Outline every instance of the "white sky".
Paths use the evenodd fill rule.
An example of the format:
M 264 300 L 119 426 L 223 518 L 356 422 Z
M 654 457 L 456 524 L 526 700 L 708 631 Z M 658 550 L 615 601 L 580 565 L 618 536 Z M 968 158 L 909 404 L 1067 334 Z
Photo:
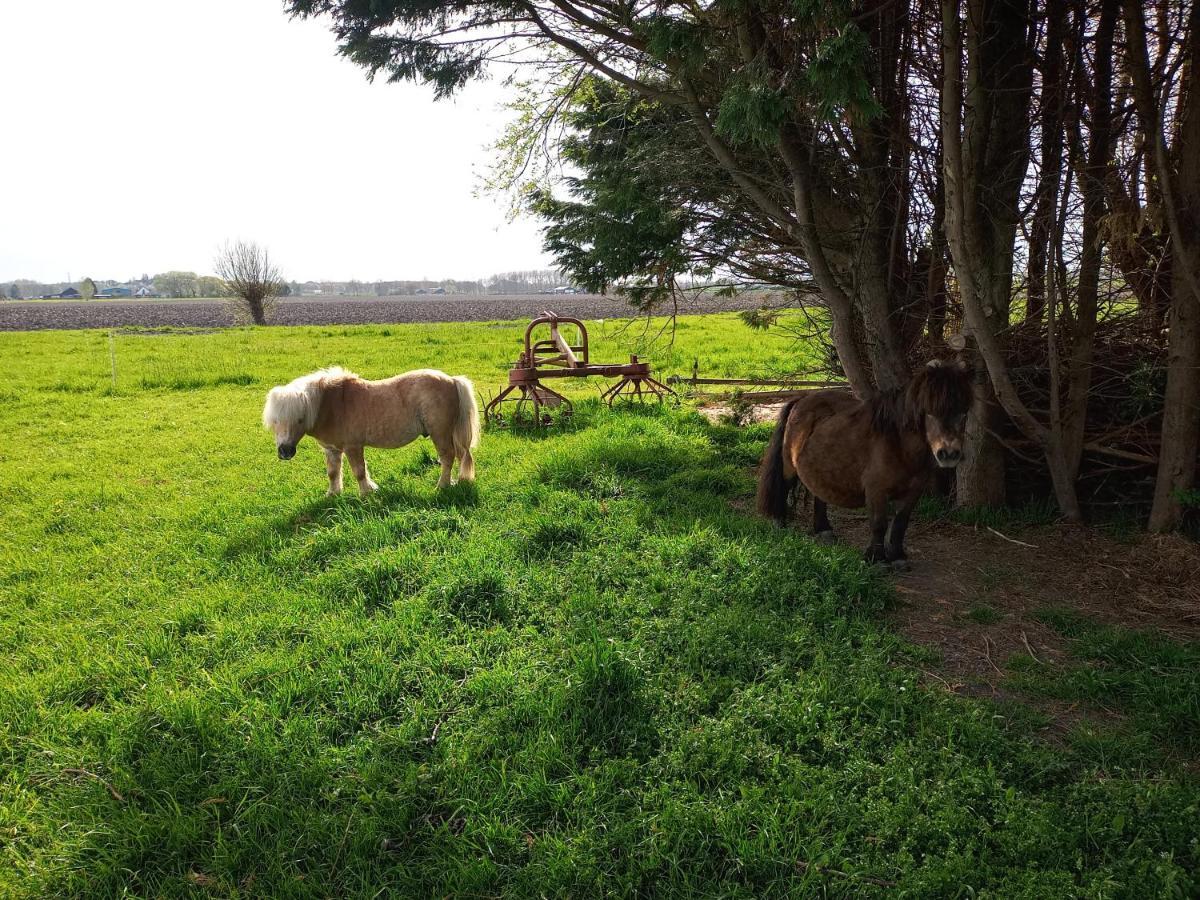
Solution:
M 278 0 L 59 0 L 53 3 L 0 0 L 0 78 L 5 118 L 0 146 L 0 279 L 120 278 L 175 269 L 211 272 L 214 253 L 227 238 L 249 238 L 266 245 L 288 279 L 478 278 L 497 272 L 548 266 L 534 220 L 508 223 L 500 198 L 473 196 L 503 122 L 501 72 L 451 101 L 433 103 L 431 87 L 367 82 L 363 70 L 335 54 L 335 41 L 323 22 L 291 21 Z

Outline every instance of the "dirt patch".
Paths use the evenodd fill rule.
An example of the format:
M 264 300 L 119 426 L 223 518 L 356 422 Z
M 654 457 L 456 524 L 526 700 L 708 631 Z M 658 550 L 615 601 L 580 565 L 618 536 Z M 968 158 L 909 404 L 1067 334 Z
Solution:
M 714 424 L 732 423 L 742 425 L 776 421 L 784 403 L 755 404 L 742 406 L 726 402 L 714 402 L 698 407 L 698 412 Z
M 1003 685 L 1011 658 L 1019 653 L 1049 664 L 1067 663 L 1066 640 L 1037 615 L 1049 607 L 1068 609 L 1103 623 L 1159 632 L 1178 640 L 1200 640 L 1200 546 L 1178 536 L 1143 535 L 1124 542 L 1096 529 L 1061 526 L 1038 527 L 1005 532 L 948 521 L 913 520 L 905 543 L 914 570 L 893 577 L 899 601 L 888 615 L 892 623 L 908 640 L 936 651 L 939 660 L 926 675 L 956 693 L 1009 698 Z M 866 545 L 868 530 L 864 514 L 831 509 L 831 517 L 840 538 L 855 547 Z M 1046 705 L 1045 710 L 1061 723 L 1081 716 L 1073 707 Z

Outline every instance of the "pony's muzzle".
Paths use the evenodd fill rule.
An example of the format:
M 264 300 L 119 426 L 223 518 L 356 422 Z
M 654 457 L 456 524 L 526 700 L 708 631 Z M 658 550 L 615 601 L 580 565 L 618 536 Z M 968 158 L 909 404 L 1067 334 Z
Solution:
M 939 466 L 945 468 L 951 468 L 957 466 L 962 460 L 963 455 L 961 450 L 942 447 L 937 450 L 935 454 L 935 458 Z
M 282 460 L 289 460 L 295 456 L 296 450 L 296 444 L 282 444 L 278 446 L 278 457 Z

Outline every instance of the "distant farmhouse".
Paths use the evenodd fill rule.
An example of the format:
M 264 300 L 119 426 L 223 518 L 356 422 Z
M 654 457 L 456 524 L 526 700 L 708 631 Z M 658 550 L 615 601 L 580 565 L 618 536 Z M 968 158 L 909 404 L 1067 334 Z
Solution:
M 97 297 L 104 298 L 111 298 L 130 297 L 145 298 L 158 296 L 151 283 L 132 283 L 120 284 L 104 288 L 97 293 Z
M 134 298 L 145 298 L 158 296 L 151 283 L 136 281 L 122 284 L 110 284 L 98 289 L 95 295 L 95 299 Z M 44 293 L 40 295 L 43 299 L 69 299 L 80 300 L 82 296 L 78 288 L 72 285 L 68 285 L 58 293 Z M 52 291 L 55 286 L 49 286 Z

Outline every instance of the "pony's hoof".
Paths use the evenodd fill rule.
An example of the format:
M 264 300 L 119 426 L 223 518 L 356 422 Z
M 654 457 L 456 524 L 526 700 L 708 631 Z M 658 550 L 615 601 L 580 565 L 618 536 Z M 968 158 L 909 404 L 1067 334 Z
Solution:
M 372 481 L 369 481 L 364 484 L 360 485 L 360 490 L 363 495 L 373 493 L 378 490 L 378 485 Z
M 837 538 L 835 534 L 831 529 L 813 534 L 813 540 L 817 543 L 823 545 L 830 546 L 837 543 Z
M 912 564 L 905 558 L 901 558 L 891 561 L 890 566 L 893 572 L 898 573 L 907 573 L 912 571 Z

